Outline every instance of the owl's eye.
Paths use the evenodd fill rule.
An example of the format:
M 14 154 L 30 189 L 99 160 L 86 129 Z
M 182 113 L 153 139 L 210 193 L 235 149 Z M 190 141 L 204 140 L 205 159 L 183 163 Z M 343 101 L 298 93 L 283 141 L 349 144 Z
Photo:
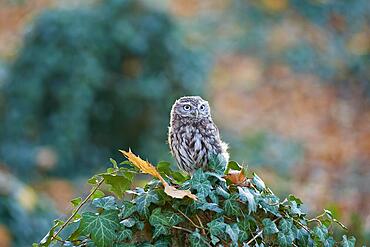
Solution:
M 184 105 L 183 108 L 185 111 L 189 111 L 191 108 L 191 106 L 189 105 Z
M 205 110 L 205 105 L 202 105 L 198 108 L 202 111 Z

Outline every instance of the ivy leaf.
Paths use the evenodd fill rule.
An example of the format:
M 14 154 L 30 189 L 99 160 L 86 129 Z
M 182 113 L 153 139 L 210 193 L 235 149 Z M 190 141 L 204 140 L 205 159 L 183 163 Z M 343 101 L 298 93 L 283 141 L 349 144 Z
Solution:
M 82 218 L 80 223 L 79 230 L 81 234 L 86 236 L 90 236 L 94 243 L 99 247 L 108 247 L 113 245 L 113 241 L 116 237 L 116 231 L 119 227 L 118 212 L 117 210 L 105 210 L 100 214 L 90 212 L 86 212 L 82 214 Z
M 118 169 L 118 166 L 116 161 L 112 158 L 110 158 L 110 161 L 115 169 Z
M 264 226 L 263 231 L 265 234 L 270 235 L 274 234 L 278 232 L 279 232 L 279 231 L 276 225 L 271 219 L 267 218 L 264 218 L 262 222 Z
M 216 194 L 221 196 L 226 199 L 230 198 L 230 194 L 223 189 L 223 188 L 219 186 L 217 187 L 216 188 Z
M 297 201 L 291 201 L 290 204 L 290 209 L 291 213 L 299 216 L 304 215 L 306 214 L 304 213 L 303 213 L 299 207 L 299 205 L 295 202 Z
M 218 207 L 218 204 L 214 203 L 209 203 L 205 202 L 207 203 L 201 203 L 201 204 L 197 206 L 197 208 L 203 210 L 201 211 L 205 211 L 208 210 L 213 211 L 217 213 L 222 213 L 223 211 L 222 209 Z
M 209 157 L 209 161 L 208 166 L 211 171 L 213 171 L 218 174 L 224 174 L 224 173 L 226 166 L 226 161 L 224 156 L 220 154 L 216 155 L 213 155 Z
M 242 243 L 243 242 L 249 239 L 249 234 L 251 231 L 250 226 L 249 219 L 243 219 L 243 220 L 237 223 L 240 230 L 239 233 L 239 239 Z
M 290 232 L 292 227 L 293 223 L 292 219 L 287 219 L 281 218 L 283 219 L 280 219 L 278 228 L 283 232 L 288 233 L 286 232 Z
M 149 209 L 148 209 L 151 203 L 158 203 L 159 201 L 159 197 L 155 191 L 151 191 L 147 192 L 143 192 L 136 197 L 135 200 L 136 206 L 136 210 L 142 215 L 148 216 L 149 214 Z
M 132 230 L 125 228 L 123 228 L 123 229 L 119 231 L 117 239 L 119 241 L 125 241 L 127 238 L 127 240 L 131 240 L 133 236 Z
M 252 180 L 255 185 L 256 185 L 257 189 L 261 191 L 265 190 L 266 187 L 264 182 L 261 180 L 257 174 L 253 173 L 253 180 Z
M 237 224 L 233 224 L 230 226 L 231 225 L 226 225 L 226 232 L 229 236 L 232 241 L 232 243 L 238 243 L 238 239 L 239 231 L 240 231 Z
M 349 238 L 348 239 L 346 235 L 343 235 L 341 243 L 342 247 L 355 247 L 355 244 L 356 240 L 353 236 Z
M 188 179 L 188 176 L 184 175 L 180 172 L 171 170 L 171 163 L 162 161 L 158 163 L 156 167 L 160 174 L 162 175 L 166 175 L 173 178 L 178 184 L 182 184 L 184 182 Z
M 40 242 L 40 246 L 49 246 L 51 244 L 55 229 L 63 225 L 64 222 L 63 222 L 59 220 L 54 220 L 54 224 L 52 228 L 49 231 L 43 238 Z
M 295 234 L 295 238 L 298 239 L 300 246 L 308 246 L 308 240 L 310 236 L 307 231 L 303 228 L 298 228 L 293 225 L 292 227 Z
M 158 208 L 154 209 L 149 219 L 149 223 L 154 227 L 154 233 L 153 238 L 155 238 L 161 235 L 167 235 L 171 232 L 169 231 L 171 227 L 178 224 L 183 221 L 182 217 L 173 212 L 163 212 L 162 213 L 161 208 Z
M 278 239 L 279 246 L 284 247 L 291 246 L 291 243 L 289 243 L 284 233 L 280 232 L 278 234 L 277 240 Z
M 111 210 L 117 209 L 117 207 L 115 203 L 115 198 L 112 196 L 106 196 L 108 197 L 98 198 L 93 199 L 92 204 L 93 205 L 98 208 L 102 208 L 106 210 Z
M 170 241 L 166 240 L 159 240 L 154 243 L 154 247 L 167 247 L 171 246 L 171 245 Z
M 318 239 L 323 243 L 324 243 L 328 233 L 328 229 L 324 226 L 316 226 L 313 230 L 313 232 L 314 236 Z
M 205 198 L 210 194 L 212 187 L 210 182 L 207 178 L 202 169 L 198 169 L 193 175 L 192 180 L 191 178 L 190 183 L 191 187 L 197 191 L 197 195 L 200 201 L 205 201 Z
M 127 191 L 126 190 L 130 189 L 133 177 L 133 174 L 128 172 L 124 175 L 125 176 L 110 174 L 104 174 L 100 175 L 104 178 L 106 184 L 110 185 L 110 189 L 117 197 L 122 198 L 123 194 Z
M 101 198 L 105 196 L 104 192 L 103 192 L 100 190 L 96 190 L 91 197 L 91 200 L 98 198 Z
M 254 201 L 254 196 L 250 191 L 248 188 L 244 187 L 238 187 L 239 194 L 240 198 L 243 202 L 248 202 L 248 213 L 255 212 L 257 210 L 257 206 L 255 200 Z
M 200 234 L 198 229 L 196 229 L 189 237 L 189 241 L 192 247 L 207 247 L 206 243 L 209 242 Z
M 225 223 L 224 222 L 224 218 L 222 217 L 220 217 L 206 224 L 208 225 L 209 231 L 212 236 L 216 236 L 220 237 L 224 236 L 227 224 Z
M 230 171 L 231 170 L 239 171 L 242 170 L 242 166 L 241 166 L 235 161 L 229 161 L 226 167 L 226 169 L 224 173 L 224 174 L 228 174 Z
M 128 218 L 123 220 L 120 222 L 123 226 L 124 226 L 128 228 L 130 228 L 135 225 L 136 221 L 134 218 Z
M 75 198 L 71 200 L 72 205 L 75 207 L 76 207 L 81 203 L 82 199 L 81 197 L 77 197 L 79 198 Z
M 225 213 L 229 216 L 241 216 L 241 209 L 239 204 L 236 200 L 238 196 L 237 194 L 233 194 L 230 198 L 224 201 L 224 207 Z
M 211 242 L 214 246 L 215 245 L 221 240 L 213 235 L 211 235 Z
M 336 242 L 333 238 L 334 237 L 329 236 L 331 237 L 326 238 L 325 242 L 324 243 L 324 247 L 331 247 L 335 246 Z
M 291 194 L 290 194 L 287 199 L 289 200 L 287 201 L 294 201 L 298 204 L 296 205 L 301 205 L 304 203 L 301 201 L 302 200 L 298 198 Z
M 123 201 L 122 204 L 122 208 L 120 214 L 120 218 L 127 218 L 133 214 L 135 211 L 136 213 L 136 208 L 134 204 L 130 202 L 126 201 Z
M 269 212 L 275 215 L 276 216 L 280 217 L 281 215 L 279 212 L 279 198 L 274 195 L 270 194 L 268 195 L 266 195 L 258 197 L 258 202 L 260 206 L 265 212 Z

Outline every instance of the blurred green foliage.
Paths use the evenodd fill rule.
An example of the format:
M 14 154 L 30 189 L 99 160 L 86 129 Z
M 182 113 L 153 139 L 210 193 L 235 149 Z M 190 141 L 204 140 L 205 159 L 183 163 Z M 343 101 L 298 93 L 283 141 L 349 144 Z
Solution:
M 50 226 L 50 221 L 57 216 L 57 211 L 53 206 L 52 201 L 43 195 L 36 194 L 34 190 L 10 174 L 2 173 L 0 170 L 0 225 L 4 225 L 7 226 L 12 244 L 12 246 L 29 246 L 33 241 L 37 241 L 40 237 Z M 4 240 L 4 236 L 0 235 L 0 239 Z M 8 246 L 0 241 L 0 245 Z
M 156 153 L 155 157 L 168 158 L 168 151 L 165 143 L 171 103 L 180 95 L 193 94 L 201 94 L 203 77 L 206 67 L 204 58 L 181 43 L 181 36 L 168 14 L 146 8 L 140 1 L 122 0 L 109 0 L 93 6 L 67 10 L 48 10 L 36 19 L 34 24 L 24 41 L 24 45 L 10 70 L 10 74 L 4 89 L 6 110 L 1 125 L 1 158 L 15 170 L 20 171 L 27 167 L 27 177 L 38 169 L 29 168 L 37 163 L 42 149 L 46 148 L 52 158 L 50 162 L 46 161 L 47 166 L 51 166 L 54 172 L 75 174 L 100 163 L 103 156 L 107 156 L 113 150 L 130 147 L 140 151 L 145 156 Z
M 224 5 L 227 6 L 218 11 L 205 10 L 197 18 L 193 18 L 186 21 L 184 26 L 186 30 L 190 30 L 191 35 L 200 45 L 204 45 L 220 54 L 233 51 L 237 54 L 244 54 L 249 56 L 256 57 L 262 61 L 264 68 L 276 64 L 285 64 L 297 72 L 311 74 L 318 76 L 324 81 L 341 87 L 343 96 L 350 97 L 355 89 L 360 91 L 370 99 L 369 40 L 368 26 L 369 20 L 370 5 L 368 0 L 348 1 L 317 1 L 285 0 L 247 1 L 233 0 Z

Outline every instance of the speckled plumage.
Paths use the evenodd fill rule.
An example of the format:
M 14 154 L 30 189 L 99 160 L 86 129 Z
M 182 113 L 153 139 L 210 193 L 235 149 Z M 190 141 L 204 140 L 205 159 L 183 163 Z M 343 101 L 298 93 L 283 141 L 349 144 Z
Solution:
M 174 156 L 180 169 L 192 174 L 197 168 L 206 168 L 210 156 L 220 154 L 224 156 L 225 160 L 228 160 L 229 156 L 227 152 L 227 145 L 221 141 L 218 129 L 212 119 L 208 102 L 197 96 L 186 96 L 177 100 L 172 107 L 169 130 L 168 141 L 172 155 Z

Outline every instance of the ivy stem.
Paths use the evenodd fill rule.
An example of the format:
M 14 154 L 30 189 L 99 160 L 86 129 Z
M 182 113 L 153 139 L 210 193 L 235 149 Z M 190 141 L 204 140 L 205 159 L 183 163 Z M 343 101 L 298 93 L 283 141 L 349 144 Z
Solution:
M 78 212 L 82 207 L 92 196 L 102 184 L 104 180 L 104 179 L 105 178 L 101 179 L 90 193 L 78 206 L 67 220 L 58 230 L 52 237 L 51 240 L 57 239 L 57 237 L 60 233 L 72 220 Z
M 182 227 L 176 226 L 172 226 L 172 228 L 181 230 L 185 231 L 189 233 L 192 233 L 192 231 L 188 229 Z
M 322 223 L 318 218 L 314 218 L 307 220 L 307 223 L 316 222 L 317 222 L 321 227 Z
M 198 215 L 197 214 L 195 215 L 198 221 L 199 222 L 201 227 L 202 227 L 202 231 L 203 235 L 207 236 L 206 235 L 205 229 Z
M 258 238 L 256 237 L 258 237 L 263 233 L 263 229 L 261 230 L 251 239 L 245 244 L 249 245 L 250 244 Z M 275 222 L 279 219 L 281 218 L 276 218 L 276 219 L 271 222 Z
M 178 209 L 176 210 L 179 212 L 188 220 L 193 224 L 193 226 L 197 227 L 195 228 L 203 229 L 203 227 L 199 226 L 198 225 L 194 223 L 195 222 L 191 220 L 188 216 Z

